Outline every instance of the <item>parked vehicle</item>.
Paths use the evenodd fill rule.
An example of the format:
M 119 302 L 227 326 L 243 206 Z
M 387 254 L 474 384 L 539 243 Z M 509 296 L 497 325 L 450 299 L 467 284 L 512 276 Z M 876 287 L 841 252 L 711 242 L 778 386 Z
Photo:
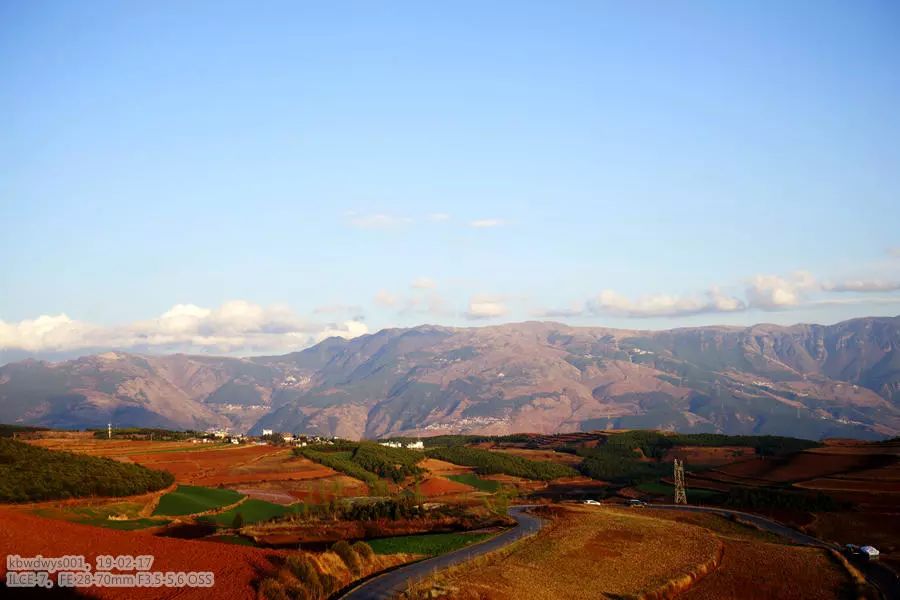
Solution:
M 583 501 L 583 503 L 589 505 L 602 505 L 602 503 L 596 500 L 592 499 L 588 499 Z

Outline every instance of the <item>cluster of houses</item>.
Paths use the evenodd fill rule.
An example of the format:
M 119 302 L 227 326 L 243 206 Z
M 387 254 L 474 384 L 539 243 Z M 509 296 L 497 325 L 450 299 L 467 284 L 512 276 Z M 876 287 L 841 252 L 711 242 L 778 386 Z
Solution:
M 418 450 L 424 450 L 424 444 L 421 440 L 418 440 L 405 443 L 398 441 L 388 441 L 380 442 L 380 445 L 393 448 L 402 448 Z
M 237 445 L 247 443 L 258 445 L 265 445 L 274 443 L 300 447 L 311 445 L 333 445 L 338 438 L 332 437 L 301 435 L 278 432 L 272 429 L 263 429 L 260 436 L 249 436 L 239 433 L 231 433 L 223 429 L 208 430 L 206 435 L 195 437 L 189 440 L 193 443 L 229 443 Z M 383 446 L 395 448 L 403 448 L 415 450 L 424 450 L 424 443 L 420 440 L 406 442 L 390 440 L 379 442 Z
M 334 444 L 335 437 L 296 435 L 289 433 L 278 433 L 271 429 L 263 429 L 261 436 L 249 436 L 239 433 L 231 433 L 224 429 L 208 430 L 206 435 L 190 439 L 191 443 L 226 443 L 237 444 L 251 443 L 255 445 L 265 445 L 273 443 L 282 443 L 293 446 L 303 447 L 314 444 Z

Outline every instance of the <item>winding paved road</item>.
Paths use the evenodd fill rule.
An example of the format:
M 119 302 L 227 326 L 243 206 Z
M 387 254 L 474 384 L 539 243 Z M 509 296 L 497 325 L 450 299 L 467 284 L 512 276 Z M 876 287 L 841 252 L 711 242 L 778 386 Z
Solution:
M 758 515 L 735 510 L 711 507 L 684 505 L 652 504 L 647 504 L 646 508 L 666 510 L 675 510 L 687 512 L 699 512 L 716 514 L 723 517 L 736 516 L 755 525 L 761 529 L 781 536 L 797 544 L 836 550 L 840 550 L 839 546 L 802 533 L 785 525 Z
M 341 596 L 339 600 L 387 600 L 406 590 L 409 581 L 427 576 L 438 570 L 459 564 L 481 555 L 498 550 L 522 538 L 535 533 L 543 526 L 542 520 L 525 512 L 531 505 L 509 507 L 508 514 L 517 521 L 517 526 L 483 542 L 469 546 L 438 556 L 404 566 L 367 580 Z

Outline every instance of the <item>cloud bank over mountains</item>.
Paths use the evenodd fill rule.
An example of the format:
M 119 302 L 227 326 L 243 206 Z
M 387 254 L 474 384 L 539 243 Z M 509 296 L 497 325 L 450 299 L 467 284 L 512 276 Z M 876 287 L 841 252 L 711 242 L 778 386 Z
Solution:
M 0 321 L 0 362 L 27 356 L 58 357 L 77 352 L 117 349 L 145 352 L 176 352 L 222 354 L 274 354 L 299 350 L 331 336 L 353 338 L 371 331 L 366 316 L 371 310 L 380 316 L 379 329 L 411 321 L 458 325 L 538 318 L 588 319 L 592 324 L 605 324 L 610 319 L 678 319 L 700 315 L 787 311 L 826 305 L 880 304 L 900 306 L 900 276 L 894 267 L 877 273 L 824 281 L 803 270 L 785 275 L 763 274 L 752 276 L 730 291 L 714 286 L 703 292 L 679 294 L 658 293 L 632 297 L 607 288 L 586 300 L 577 300 L 562 308 L 540 308 L 535 298 L 476 289 L 471 294 L 457 284 L 419 275 L 403 287 L 378 290 L 367 303 L 331 304 L 315 308 L 305 317 L 286 305 L 263 306 L 246 300 L 229 301 L 214 309 L 189 303 L 177 304 L 155 318 L 117 325 L 103 325 L 71 318 L 65 313 L 44 315 L 15 322 Z
M 105 348 L 170 351 L 205 351 L 219 353 L 288 351 L 305 347 L 332 336 L 351 338 L 368 332 L 368 326 L 360 320 L 354 319 L 337 322 L 322 322 L 302 318 L 285 306 L 267 307 L 241 300 L 227 302 L 214 310 L 191 304 L 178 304 L 154 319 L 113 326 L 105 326 L 73 319 L 65 314 L 47 315 L 14 323 L 0 322 L 0 349 L 17 349 L 32 353 L 46 353 Z

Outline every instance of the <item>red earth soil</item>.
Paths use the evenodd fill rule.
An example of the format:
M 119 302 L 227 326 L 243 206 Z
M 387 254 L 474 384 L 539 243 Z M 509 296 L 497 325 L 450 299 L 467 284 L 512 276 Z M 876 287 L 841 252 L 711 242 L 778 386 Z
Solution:
M 210 486 L 266 481 L 315 479 L 335 475 L 335 471 L 306 459 L 292 456 L 289 450 L 273 446 L 254 445 L 236 449 L 135 454 L 129 457 L 132 461 L 145 466 L 172 472 L 178 482 Z
M 23 557 L 58 557 L 66 555 L 83 555 L 91 566 L 98 555 L 152 555 L 156 558 L 150 571 L 210 571 L 214 573 L 215 585 L 211 588 L 80 588 L 79 592 L 91 597 L 128 600 L 155 599 L 221 599 L 226 600 L 251 599 L 257 597 L 253 583 L 273 571 L 283 553 L 275 551 L 225 544 L 157 537 L 143 533 L 119 531 L 42 518 L 4 508 L 0 512 L 0 553 L 4 558 L 0 567 L 0 575 L 6 576 L 6 556 L 13 554 Z
M 452 494 L 472 492 L 474 488 L 458 482 L 438 477 L 431 477 L 421 482 L 418 487 L 419 493 L 426 497 L 434 497 Z

